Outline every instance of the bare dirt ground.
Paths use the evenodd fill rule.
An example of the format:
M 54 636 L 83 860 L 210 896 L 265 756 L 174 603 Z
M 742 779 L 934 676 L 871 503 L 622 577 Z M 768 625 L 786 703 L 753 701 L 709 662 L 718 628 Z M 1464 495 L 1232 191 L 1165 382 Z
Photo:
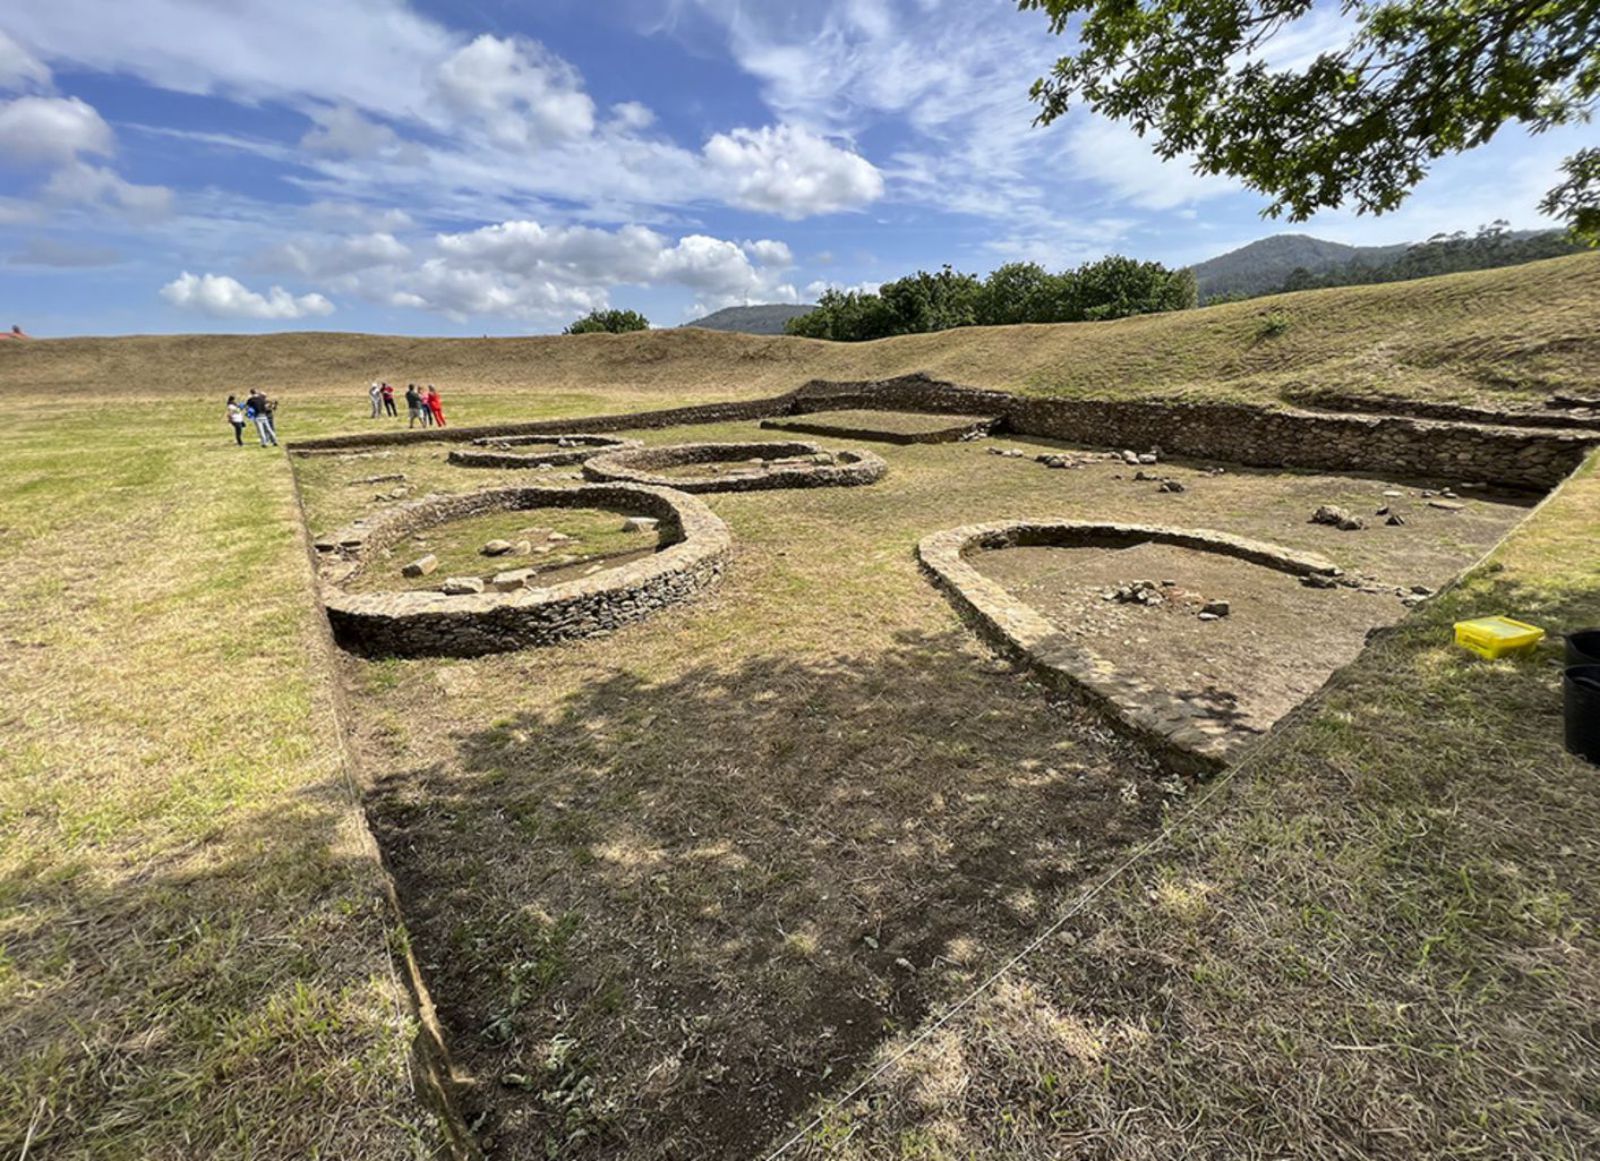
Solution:
M 1071 703 L 1053 699 L 981 646 L 917 569 L 911 549 L 928 532 L 978 520 L 1062 516 L 1210 527 L 1317 552 L 1386 584 L 1441 584 L 1499 538 L 1529 501 L 1472 496 L 1458 512 L 1427 509 L 1418 488 L 1357 477 L 1234 471 L 1208 476 L 1201 465 L 1159 465 L 1189 488 L 1175 495 L 1107 460 L 1069 471 L 991 454 L 984 443 L 885 447 L 890 473 L 874 487 L 716 495 L 709 500 L 733 530 L 737 552 L 715 593 L 609 637 L 485 659 L 344 662 L 369 814 L 399 886 L 410 932 L 470 1090 L 466 1103 L 493 1157 L 753 1157 L 816 1095 L 834 1090 L 883 1042 L 980 978 L 1048 921 L 1057 900 L 1148 832 L 1186 788 Z M 332 456 L 296 463 L 314 533 L 346 522 L 374 503 L 340 483 L 351 467 Z M 439 448 L 398 450 L 367 470 L 404 471 L 416 490 L 477 488 L 519 475 L 449 468 Z M 1346 533 L 1307 521 L 1317 504 L 1402 506 L 1408 525 Z M 636 433 L 652 444 L 760 438 L 753 423 Z M 1271 601 L 1238 592 L 1239 634 Z M 1031 453 L 1060 449 L 1038 441 L 1006 441 Z
M 1125 671 L 1202 709 L 1205 716 L 1239 733 L 1261 733 L 1319 688 L 1331 672 L 1360 653 L 1369 630 L 1395 622 L 1406 611 L 1391 589 L 1307 588 L 1297 577 L 1216 553 L 1150 543 L 1126 547 L 1025 547 L 976 554 L 970 562 L 1036 609 L 1081 646 Z M 1106 600 L 1106 593 L 1145 581 L 1153 582 L 1160 604 Z M 1216 600 L 1228 602 L 1228 615 L 1202 620 L 1203 611 Z

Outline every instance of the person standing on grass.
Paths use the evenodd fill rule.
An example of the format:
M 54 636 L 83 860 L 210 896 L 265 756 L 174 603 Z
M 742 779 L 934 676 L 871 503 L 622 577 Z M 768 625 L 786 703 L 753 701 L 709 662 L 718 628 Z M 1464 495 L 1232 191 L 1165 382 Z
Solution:
M 414 428 L 418 422 L 423 422 L 426 427 L 426 422 L 423 418 L 423 400 L 414 384 L 408 384 L 405 396 L 408 407 L 408 428 Z
M 385 414 L 390 417 L 398 417 L 394 396 L 394 388 L 384 381 L 381 385 L 381 395 Z
M 257 429 L 261 447 L 277 446 L 277 442 L 272 414 L 272 406 L 266 396 L 257 388 L 247 399 L 246 411 L 253 421 Z
M 228 422 L 233 426 L 237 446 L 243 446 L 242 433 L 246 423 L 246 412 L 244 407 L 238 403 L 236 396 L 230 395 L 227 402 L 226 413 Z
M 373 381 L 369 387 L 369 397 L 371 408 L 371 418 L 379 418 L 382 412 L 381 395 L 381 387 L 378 381 Z
M 426 400 L 434 424 L 440 427 L 447 426 L 443 412 L 441 397 L 433 385 L 428 385 Z

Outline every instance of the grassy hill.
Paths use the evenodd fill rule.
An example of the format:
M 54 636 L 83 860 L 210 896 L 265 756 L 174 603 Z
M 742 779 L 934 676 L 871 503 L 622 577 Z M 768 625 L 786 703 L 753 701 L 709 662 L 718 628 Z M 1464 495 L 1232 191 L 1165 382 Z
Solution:
M 478 339 L 436 339 L 326 333 L 160 336 L 47 340 L 0 347 L 0 389 L 9 394 L 154 398 L 173 395 L 212 399 L 257 385 L 291 396 L 345 397 L 363 405 L 369 380 L 434 382 L 457 409 L 498 396 L 506 407 L 531 390 L 574 395 L 621 389 L 642 394 L 726 398 L 785 391 L 810 378 L 863 379 L 921 371 L 972 385 L 1067 397 L 1227 400 L 1275 405 L 1329 392 L 1355 399 L 1424 400 L 1500 406 L 1538 403 L 1550 393 L 1591 385 L 1600 353 L 1600 254 L 1584 254 L 1521 266 L 1403 283 L 1313 291 L 1110 322 L 963 329 L 855 344 L 725 333 L 693 328 L 627 334 Z M 1287 325 L 1269 335 L 1268 315 Z

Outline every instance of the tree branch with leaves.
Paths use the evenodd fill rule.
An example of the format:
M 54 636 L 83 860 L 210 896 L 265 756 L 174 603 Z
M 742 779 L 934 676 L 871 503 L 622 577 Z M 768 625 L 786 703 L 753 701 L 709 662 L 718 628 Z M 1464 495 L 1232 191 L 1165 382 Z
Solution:
M 1352 204 L 1361 212 L 1381 213 L 1397 208 L 1439 157 L 1480 147 L 1509 123 L 1537 133 L 1562 125 L 1588 122 L 1600 95 L 1600 0 L 1346 0 L 1341 9 L 1351 27 L 1345 41 L 1297 67 L 1274 67 L 1269 58 L 1275 41 L 1313 9 L 1312 0 L 1020 0 L 1020 8 L 1047 12 L 1056 35 L 1075 30 L 1079 46 L 1032 86 L 1040 123 L 1048 124 L 1075 107 L 1084 106 L 1149 136 L 1163 159 L 1191 155 L 1199 172 L 1231 175 L 1273 199 L 1266 212 L 1300 222 L 1318 210 Z M 1586 149 L 1565 161 L 1565 180 L 1540 205 L 1590 244 L 1600 243 L 1600 150 Z

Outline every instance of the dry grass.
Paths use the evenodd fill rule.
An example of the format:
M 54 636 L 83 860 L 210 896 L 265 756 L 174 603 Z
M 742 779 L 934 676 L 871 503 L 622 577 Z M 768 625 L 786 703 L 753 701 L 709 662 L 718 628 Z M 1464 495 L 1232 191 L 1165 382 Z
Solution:
M 351 792 L 300 523 L 285 460 L 216 440 L 204 413 L 176 407 L 170 429 L 131 427 L 96 410 L 11 403 L 0 439 L 0 540 L 8 564 L 0 574 L 0 1082 L 0 1156 L 17 1157 L 32 1125 L 31 1157 L 124 1158 L 401 1156 L 430 1154 L 438 1137 L 410 1090 L 410 1020 L 386 950 L 395 932 L 362 816 Z
M 408 1088 L 408 1023 L 384 944 L 395 937 L 360 817 L 349 798 L 288 463 L 279 453 L 232 448 L 220 397 L 259 383 L 282 397 L 285 439 L 363 428 L 370 377 L 433 379 L 455 423 L 583 415 L 775 393 L 814 376 L 849 380 L 923 370 L 979 385 L 1079 396 L 1293 400 L 1317 392 L 1526 404 L 1595 375 L 1600 256 L 1092 326 L 958 332 L 849 347 L 698 332 L 492 341 L 305 335 L 44 341 L 0 347 L 0 548 L 0 1153 L 69 1157 L 390 1157 L 432 1152 L 438 1138 Z M 612 1004 L 651 1001 L 658 1022 L 706 1003 L 723 1024 L 678 1026 L 655 1076 L 724 1143 L 754 1151 L 760 1128 L 848 1076 L 882 1035 L 897 1035 L 1050 912 L 1056 895 L 1153 821 L 1161 800 L 1129 753 L 1004 669 L 994 668 L 908 563 L 912 529 L 1067 508 L 1056 474 L 1009 460 L 1004 488 L 950 484 L 929 459 L 872 488 L 718 498 L 744 547 L 721 594 L 605 641 L 467 665 L 343 663 L 364 689 L 359 741 L 385 782 L 376 801 L 391 840 L 416 826 L 436 905 L 412 918 L 446 952 L 431 969 L 465 997 L 453 1018 L 474 1037 L 502 1017 L 517 1037 L 505 1074 L 533 1132 L 617 1129 L 591 1098 L 605 1075 L 559 1026 L 606 1029 Z M 810 1148 L 855 1156 L 1572 1155 L 1594 1153 L 1594 936 L 1580 920 L 1599 903 L 1592 775 L 1551 748 L 1551 670 L 1469 664 L 1436 643 L 1451 615 L 1501 605 L 1551 622 L 1600 622 L 1592 570 L 1599 486 L 1592 474 L 1522 534 L 1503 563 L 1368 655 L 1309 721 L 1281 737 L 1150 873 L 1129 882 L 1059 943 L 897 1082 L 831 1120 Z M 764 1052 L 749 1075 L 786 1079 L 730 1122 L 706 1047 L 720 1026 L 760 1044 L 797 1044 L 823 1079 Z M 724 984 L 719 902 L 759 970 Z M 839 995 L 896 1021 L 839 1041 Z M 612 907 L 595 926 L 574 925 L 564 901 L 581 892 Z M 1230 527 L 1300 545 L 1310 529 L 1272 530 L 1244 508 Z M 1154 498 L 1107 494 L 1120 515 L 1170 515 Z M 652 992 L 654 957 L 695 990 Z M 880 914 L 892 922 L 875 949 L 852 924 Z M 700 820 L 749 816 L 725 846 Z M 1256 314 L 1283 310 L 1290 329 L 1264 341 Z M 1439 543 L 1433 570 L 1471 549 Z M 646 931 L 637 948 L 604 933 Z
M 844 1107 L 830 1109 L 790 1157 L 863 1159 L 910 1158 L 1428 1157 L 1581 1158 L 1600 1154 L 1600 1064 L 1592 1015 L 1600 1001 L 1600 953 L 1592 918 L 1600 909 L 1600 785 L 1595 769 L 1562 751 L 1558 644 L 1529 660 L 1483 663 L 1448 644 L 1453 619 L 1503 611 L 1565 629 L 1600 623 L 1594 551 L 1600 540 L 1600 476 L 1593 461 L 1486 566 L 1372 647 L 1292 727 L 1271 737 L 1212 801 L 1176 828 L 1169 844 L 1119 880 L 994 989 L 921 1045 L 903 1037 L 883 1047 L 887 1071 Z
M 616 408 L 618 391 L 664 403 L 779 393 L 814 377 L 851 380 L 925 371 L 972 385 L 1070 397 L 1216 399 L 1279 403 L 1333 391 L 1345 396 L 1497 404 L 1535 403 L 1552 391 L 1591 383 L 1600 353 L 1600 255 L 1584 254 L 1516 267 L 1396 284 L 1314 291 L 1173 314 L 1098 323 L 968 329 L 854 345 L 688 329 L 631 334 L 511 339 L 427 339 L 318 333 L 256 336 L 159 336 L 41 341 L 0 346 L 0 377 L 10 392 L 58 397 L 203 397 L 260 386 L 298 402 L 308 395 L 342 400 L 349 419 L 365 414 L 367 382 L 378 376 L 402 384 L 416 378 L 440 385 L 452 424 L 488 420 L 499 402 L 536 393 L 563 415 Z M 1281 335 L 1263 336 L 1262 317 L 1281 313 L 1290 324 Z
M 1145 756 L 991 659 L 917 570 L 910 549 L 928 531 L 977 519 L 1056 513 L 1210 525 L 1317 551 L 1396 583 L 1441 582 L 1495 540 L 1525 509 L 1473 500 L 1462 517 L 1434 511 L 1402 529 L 1353 536 L 1306 522 L 1318 502 L 1381 503 L 1379 480 L 1164 467 L 1191 484 L 1184 495 L 1163 495 L 1116 463 L 1066 472 L 988 453 L 984 443 L 884 448 L 891 472 L 873 486 L 711 496 L 739 549 L 716 594 L 602 640 L 471 661 L 348 662 L 357 745 L 373 787 L 368 809 L 399 878 L 414 939 L 497 1156 L 631 1157 L 752 1155 L 814 1093 L 837 1089 L 883 1039 L 910 1027 L 1028 937 L 1058 897 L 1149 830 L 1181 784 L 1164 780 Z M 338 484 L 354 463 L 300 461 L 308 504 L 322 522 L 342 523 L 366 508 L 365 497 Z M 475 488 L 501 474 L 448 468 L 438 447 L 391 451 L 380 463 L 436 487 Z M 632 433 L 653 443 L 753 439 L 753 423 Z

